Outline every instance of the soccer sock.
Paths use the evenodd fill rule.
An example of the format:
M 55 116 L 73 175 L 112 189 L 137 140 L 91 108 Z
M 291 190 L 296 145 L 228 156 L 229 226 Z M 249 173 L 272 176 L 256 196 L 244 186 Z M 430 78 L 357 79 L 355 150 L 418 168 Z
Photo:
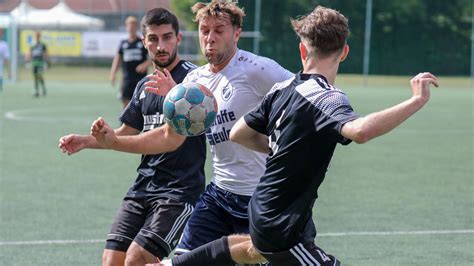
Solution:
M 232 259 L 231 256 L 227 238 L 226 236 L 209 243 L 202 246 L 191 251 L 175 257 L 172 260 L 172 266 L 207 266 L 211 265 L 228 266 L 234 266 L 235 264 Z
M 42 88 L 43 95 L 46 95 L 46 91 L 44 79 L 41 79 L 40 81 Z
M 35 91 L 35 95 L 38 95 L 39 93 L 39 84 L 37 83 L 39 83 L 37 79 L 35 77 L 34 85 Z

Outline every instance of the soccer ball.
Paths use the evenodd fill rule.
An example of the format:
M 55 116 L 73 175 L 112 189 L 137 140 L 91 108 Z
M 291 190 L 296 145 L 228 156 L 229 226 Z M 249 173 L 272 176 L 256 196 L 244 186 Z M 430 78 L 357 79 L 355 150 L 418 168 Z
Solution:
M 165 98 L 163 108 L 165 122 L 175 130 L 178 134 L 186 136 L 196 136 L 203 133 L 213 124 L 217 114 L 217 103 L 212 93 L 209 89 L 202 85 L 194 82 L 177 84 L 171 89 Z

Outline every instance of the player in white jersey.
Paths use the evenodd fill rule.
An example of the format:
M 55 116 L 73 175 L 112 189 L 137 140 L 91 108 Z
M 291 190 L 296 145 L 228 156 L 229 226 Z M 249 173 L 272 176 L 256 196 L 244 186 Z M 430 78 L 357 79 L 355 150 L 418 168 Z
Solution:
M 197 82 L 206 86 L 212 91 L 218 102 L 219 110 L 216 120 L 206 135 L 211 147 L 213 159 L 213 178 L 198 202 L 185 230 L 176 253 L 183 253 L 217 239 L 227 244 L 227 235 L 239 233 L 248 233 L 249 229 L 247 207 L 251 196 L 258 182 L 258 177 L 263 174 L 266 155 L 252 151 L 229 141 L 229 132 L 236 121 L 246 113 L 257 106 L 274 84 L 291 78 L 293 74 L 280 66 L 273 60 L 238 49 L 237 44 L 241 31 L 244 12 L 234 3 L 213 0 L 209 4 L 198 3 L 193 7 L 199 27 L 199 36 L 201 48 L 209 63 L 198 68 L 188 74 L 183 82 Z M 113 149 L 130 152 L 150 154 L 167 151 L 170 146 L 167 136 L 173 133 L 165 126 L 137 136 L 123 137 L 116 137 L 110 128 L 101 125 L 101 135 L 97 138 L 106 146 Z M 155 81 L 147 91 L 165 95 L 174 84 L 166 70 L 164 75 L 158 73 L 159 77 L 155 77 Z
M 253 151 L 229 141 L 229 132 L 236 121 L 259 103 L 265 95 L 276 82 L 294 76 L 271 59 L 258 56 L 246 51 L 237 49 L 229 62 L 223 69 L 216 73 L 212 72 L 209 64 L 199 67 L 188 74 L 182 82 L 196 82 L 210 88 L 216 98 L 219 108 L 216 120 L 206 134 L 213 156 L 213 183 L 219 188 L 240 195 L 251 196 L 259 180 L 254 176 L 263 173 L 266 155 Z

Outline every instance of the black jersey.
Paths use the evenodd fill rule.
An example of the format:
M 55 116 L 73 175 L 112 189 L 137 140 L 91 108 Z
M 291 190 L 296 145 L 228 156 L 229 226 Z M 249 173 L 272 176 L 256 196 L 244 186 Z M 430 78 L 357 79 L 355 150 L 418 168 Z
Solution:
M 40 66 L 42 67 L 44 63 L 44 57 L 47 52 L 47 48 L 45 44 L 40 42 L 30 47 L 30 50 L 31 58 L 33 66 Z
M 137 38 L 132 42 L 127 39 L 122 40 L 119 45 L 118 50 L 118 54 L 122 57 L 122 61 L 123 79 L 126 80 L 135 80 L 137 81 L 142 79 L 147 73 L 136 73 L 136 67 L 142 63 L 147 59 L 147 51 L 139 37 Z
M 127 196 L 136 198 L 149 197 L 157 195 L 166 196 L 178 200 L 183 200 L 189 202 L 195 202 L 204 189 L 205 182 L 204 167 L 206 156 L 206 152 L 205 135 L 193 137 L 188 137 L 180 147 L 174 152 L 152 155 L 142 155 L 142 160 L 137 170 L 138 176 L 133 185 L 128 191 Z M 144 78 L 138 83 L 131 100 L 120 116 L 120 120 L 127 125 L 144 132 L 151 130 L 164 124 L 163 107 L 164 97 L 154 94 L 145 91 L 144 83 L 148 81 L 148 78 Z M 171 72 L 171 74 L 176 83 L 180 83 L 189 71 L 196 66 L 182 59 Z
M 276 240 L 282 237 L 289 240 L 293 238 L 298 239 L 312 213 L 312 207 L 317 197 L 317 190 L 323 180 L 337 143 L 347 144 L 351 142 L 340 134 L 341 127 L 346 123 L 357 118 L 345 94 L 340 90 L 328 84 L 326 78 L 320 75 L 297 74 L 295 78 L 275 85 L 256 109 L 248 113 L 244 118 L 247 124 L 255 130 L 270 137 L 271 152 L 266 163 L 266 170 L 252 197 L 249 209 L 253 228 L 258 224 L 259 233 Z

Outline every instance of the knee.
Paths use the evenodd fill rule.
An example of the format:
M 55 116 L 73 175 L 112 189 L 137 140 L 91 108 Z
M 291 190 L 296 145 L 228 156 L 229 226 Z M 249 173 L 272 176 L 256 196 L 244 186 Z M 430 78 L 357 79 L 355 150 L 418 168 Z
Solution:
M 129 266 L 136 265 L 143 265 L 147 263 L 145 256 L 138 250 L 133 249 L 128 251 L 127 252 L 125 261 L 125 265 Z
M 102 265 L 105 266 L 113 266 L 122 265 L 124 264 L 125 256 L 125 252 L 121 252 L 106 250 L 104 250 L 102 257 Z

